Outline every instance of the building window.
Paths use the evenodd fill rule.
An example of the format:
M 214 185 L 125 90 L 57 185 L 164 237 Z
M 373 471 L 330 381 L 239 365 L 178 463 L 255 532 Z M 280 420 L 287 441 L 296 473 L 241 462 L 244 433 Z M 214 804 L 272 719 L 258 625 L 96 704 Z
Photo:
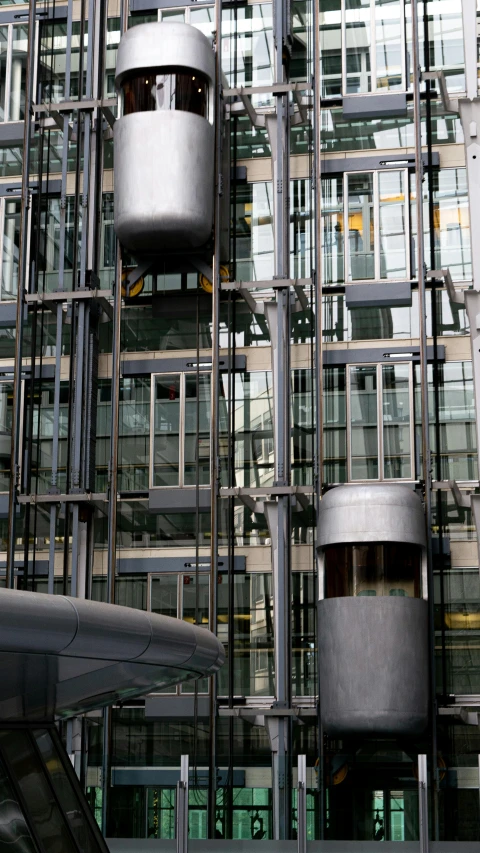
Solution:
M 0 382 L 0 492 L 8 492 L 10 485 L 11 459 L 11 436 L 12 424 L 13 402 L 13 383 L 9 382 Z
M 349 365 L 344 368 L 326 368 L 325 373 L 324 434 L 325 478 L 328 483 L 352 481 L 410 480 L 414 478 L 412 457 L 414 444 L 412 411 L 413 405 L 412 378 L 412 366 L 408 363 L 397 364 Z
M 23 24 L 11 25 L 0 26 L 0 121 L 22 121 L 25 117 L 25 101 L 28 31 L 28 27 Z
M 329 4 L 322 4 L 320 19 L 322 66 L 322 96 L 326 98 L 349 95 L 404 91 L 410 87 L 410 69 L 407 69 L 406 59 L 411 56 L 411 6 L 409 0 L 330 0 Z M 449 91 L 465 91 L 463 38 L 461 3 L 453 4 L 448 0 L 438 0 L 427 7 L 429 68 L 444 70 Z M 420 34 L 421 68 L 425 65 L 423 57 L 425 45 Z
M 407 235 L 409 231 L 409 208 L 407 195 L 408 179 L 407 170 L 386 170 L 378 172 L 348 173 L 324 179 L 322 183 L 323 237 L 323 280 L 325 284 L 360 281 L 404 280 L 410 278 L 410 267 Z M 348 240 L 344 232 L 348 226 Z
M 151 487 L 177 487 L 209 484 L 210 452 L 210 374 L 200 373 L 197 386 L 197 373 L 156 375 L 152 384 L 153 394 L 152 411 L 153 434 Z
M 81 26 L 80 21 L 74 21 L 72 25 L 72 32 L 70 54 L 70 74 L 68 82 L 66 74 L 67 32 L 67 22 L 44 23 L 41 28 L 39 62 L 39 74 L 40 102 L 57 103 L 65 99 L 78 99 L 80 90 L 80 80 Z M 84 24 L 85 29 L 83 39 L 83 74 L 82 95 L 86 96 L 86 79 L 88 32 L 88 20 Z M 69 91 L 65 90 L 69 81 Z

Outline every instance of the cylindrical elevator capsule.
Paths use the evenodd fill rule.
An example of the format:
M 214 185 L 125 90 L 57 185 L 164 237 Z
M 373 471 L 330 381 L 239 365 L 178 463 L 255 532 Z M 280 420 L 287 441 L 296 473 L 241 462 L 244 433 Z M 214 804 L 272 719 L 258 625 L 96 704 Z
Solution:
M 114 125 L 114 221 L 116 234 L 122 244 L 135 255 L 153 255 L 168 249 L 195 249 L 206 243 L 211 235 L 213 215 L 214 169 L 214 96 L 215 64 L 213 50 L 207 38 L 191 25 L 173 23 L 148 23 L 133 27 L 121 39 L 118 50 L 116 70 L 116 86 L 122 97 L 122 114 Z
M 321 719 L 325 732 L 332 735 L 360 734 L 415 735 L 424 731 L 428 722 L 429 684 L 428 637 L 428 606 L 422 595 L 426 590 L 426 541 L 423 509 L 418 497 L 408 486 L 393 484 L 339 486 L 327 492 L 320 504 L 318 553 L 319 567 L 318 639 Z

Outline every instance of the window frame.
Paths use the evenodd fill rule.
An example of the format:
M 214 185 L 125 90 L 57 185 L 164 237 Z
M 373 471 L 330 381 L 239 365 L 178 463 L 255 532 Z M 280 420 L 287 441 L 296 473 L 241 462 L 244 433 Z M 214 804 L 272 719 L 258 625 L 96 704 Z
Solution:
M 398 281 L 409 281 L 412 277 L 411 248 L 411 235 L 410 194 L 409 190 L 410 178 L 408 168 L 370 169 L 346 171 L 343 176 L 343 211 L 344 233 L 344 281 L 346 285 L 353 285 L 357 283 L 379 282 L 387 284 Z M 406 275 L 400 278 L 381 278 L 380 211 L 380 173 L 393 172 L 403 173 L 403 179 L 404 197 L 403 206 L 405 218 L 405 229 L 404 233 L 405 247 L 405 261 Z M 349 176 L 368 174 L 373 176 L 373 225 L 374 243 L 373 247 L 374 261 L 374 277 L 370 279 L 355 279 L 350 276 L 351 263 L 349 218 L 350 214 L 349 195 Z
M 347 464 L 346 469 L 347 483 L 369 483 L 376 482 L 380 483 L 411 482 L 416 481 L 414 395 L 414 384 L 413 365 L 412 361 L 403 361 L 395 359 L 391 362 L 351 363 L 346 364 L 346 444 Z M 408 365 L 409 399 L 409 414 L 410 458 L 411 472 L 409 477 L 397 478 L 385 478 L 384 420 L 383 407 L 384 390 L 383 383 L 383 367 L 391 365 Z M 376 367 L 377 426 L 378 478 L 352 478 L 352 435 L 351 382 L 350 377 L 352 368 L 360 367 Z
M 398 0 L 401 35 L 400 43 L 402 62 L 402 84 L 400 88 L 377 88 L 377 51 L 375 14 L 376 0 L 370 0 L 369 32 L 370 38 L 370 91 L 365 91 L 349 93 L 347 89 L 348 78 L 347 73 L 347 41 L 346 0 L 341 0 L 341 50 L 342 72 L 342 95 L 349 97 L 365 97 L 369 95 L 390 94 L 407 91 L 407 72 L 406 68 L 407 62 L 406 35 L 405 0 Z
M 185 485 L 186 443 L 186 377 L 197 376 L 197 370 L 187 371 L 170 370 L 166 371 L 151 373 L 150 433 L 149 489 L 171 490 L 180 488 L 194 490 L 198 487 L 194 484 Z M 154 481 L 155 461 L 155 441 L 156 437 L 155 420 L 155 412 L 157 377 L 176 377 L 179 376 L 179 432 L 178 481 L 177 485 L 155 485 Z M 211 370 L 199 370 L 198 377 L 210 377 L 210 384 L 209 393 L 211 398 Z M 209 458 L 211 451 L 211 423 L 208 430 L 209 438 Z M 202 488 L 210 488 L 210 474 L 208 483 L 202 484 Z M 203 431 L 199 430 L 199 437 Z M 197 400 L 197 404 L 202 401 Z

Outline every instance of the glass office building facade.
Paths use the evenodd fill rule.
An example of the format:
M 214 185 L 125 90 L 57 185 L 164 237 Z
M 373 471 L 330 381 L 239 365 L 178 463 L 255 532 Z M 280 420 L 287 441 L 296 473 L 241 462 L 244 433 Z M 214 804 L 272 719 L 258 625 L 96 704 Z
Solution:
M 79 717 L 60 728 L 88 799 L 106 838 L 175 839 L 176 782 L 182 754 L 190 756 L 189 833 L 191 839 L 295 840 L 299 830 L 297 756 L 306 755 L 306 826 L 308 841 L 414 841 L 419 839 L 418 755 L 427 755 L 429 837 L 442 842 L 480 841 L 480 587 L 473 496 L 479 488 L 474 362 L 465 292 L 475 287 L 476 220 L 459 102 L 477 96 L 477 41 L 475 0 L 317 0 L 224 2 L 160 0 L 55 0 L 30 4 L 0 0 L 0 563 L 4 585 L 125 605 L 211 627 L 225 646 L 227 661 L 217 676 Z M 330 733 L 321 728 L 317 604 L 324 596 L 317 558 L 321 497 L 340 486 L 400 485 L 418 493 L 428 518 L 424 589 L 386 577 L 396 548 L 357 555 L 360 567 L 377 558 L 386 568 L 381 590 L 369 581 L 354 595 L 428 600 L 430 721 L 422 734 Z M 122 249 L 114 231 L 114 132 L 123 105 L 115 86 L 117 50 L 123 33 L 150 22 L 189 24 L 210 40 L 222 75 L 216 114 L 216 216 L 212 239 L 198 253 L 162 250 L 148 263 Z M 208 80 L 200 93 L 205 113 Z

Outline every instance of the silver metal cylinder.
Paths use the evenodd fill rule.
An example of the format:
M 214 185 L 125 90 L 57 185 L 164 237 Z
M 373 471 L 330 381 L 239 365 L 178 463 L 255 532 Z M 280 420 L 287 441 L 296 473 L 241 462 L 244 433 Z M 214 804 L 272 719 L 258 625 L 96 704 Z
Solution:
M 130 76 L 141 73 L 149 83 L 155 83 L 155 74 L 163 70 L 169 73 L 191 71 L 193 81 L 197 71 L 208 81 L 206 116 L 174 107 L 133 111 L 117 119 L 114 128 L 114 221 L 116 234 L 123 245 L 136 255 L 155 254 L 169 248 L 194 249 L 206 243 L 211 234 L 213 218 L 214 167 L 214 125 L 213 106 L 215 73 L 213 52 L 207 38 L 200 32 L 187 24 L 150 23 L 133 27 L 122 38 L 119 46 L 116 70 L 116 84 L 119 91 Z
M 420 596 L 420 567 L 423 563 L 423 584 L 425 593 L 425 528 L 422 504 L 417 495 L 407 486 L 396 484 L 361 484 L 335 487 L 325 495 L 320 505 L 318 543 L 320 601 L 318 605 L 318 625 L 321 724 L 328 734 L 417 735 L 427 727 L 429 699 L 428 604 Z M 324 597 L 325 589 L 331 597 Z

